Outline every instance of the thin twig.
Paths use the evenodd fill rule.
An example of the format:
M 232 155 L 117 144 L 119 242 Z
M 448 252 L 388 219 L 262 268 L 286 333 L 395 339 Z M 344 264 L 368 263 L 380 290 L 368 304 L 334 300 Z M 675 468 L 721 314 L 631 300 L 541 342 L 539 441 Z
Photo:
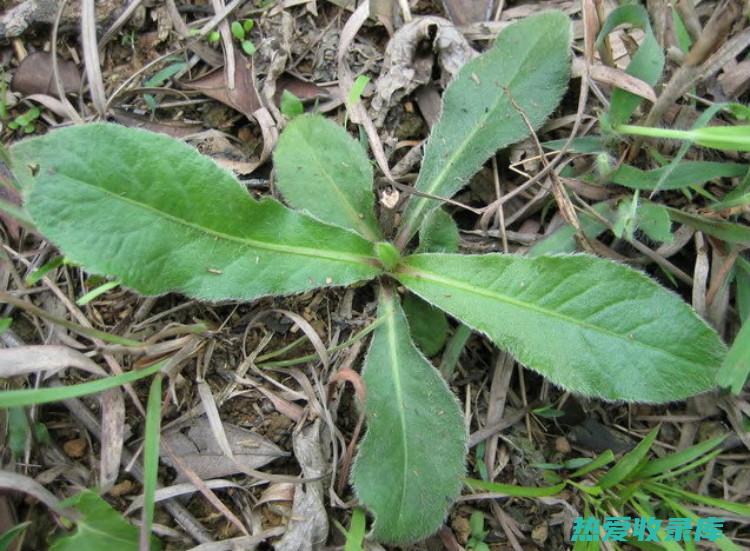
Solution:
M 96 12 L 94 0 L 82 0 L 81 11 L 81 37 L 86 73 L 89 84 L 89 89 L 93 103 L 100 117 L 105 117 L 107 110 L 107 101 L 103 82 L 96 36 Z

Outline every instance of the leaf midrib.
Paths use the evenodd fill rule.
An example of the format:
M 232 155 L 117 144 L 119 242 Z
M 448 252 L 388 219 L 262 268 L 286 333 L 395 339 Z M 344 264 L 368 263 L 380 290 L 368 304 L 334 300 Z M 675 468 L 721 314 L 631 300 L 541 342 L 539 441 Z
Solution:
M 361 219 L 355 207 L 349 202 L 347 197 L 330 174 L 326 169 L 317 153 L 319 148 L 312 146 L 305 135 L 301 138 L 308 145 L 308 149 L 312 158 L 323 175 L 335 192 L 341 199 L 349 214 L 350 221 L 353 221 L 353 225 L 359 229 L 363 236 L 371 240 L 377 240 L 379 237 L 366 221 Z
M 530 302 L 524 302 L 488 289 L 466 283 L 412 266 L 408 266 L 406 271 L 402 270 L 407 265 L 403 265 L 400 275 L 408 277 L 412 276 L 448 286 L 524 309 L 532 311 L 547 317 L 556 318 L 568 323 L 624 341 L 630 345 L 637 344 L 641 347 L 650 349 L 662 354 L 667 354 L 679 360 L 695 366 L 703 366 L 703 363 L 678 355 L 671 351 L 651 345 L 640 340 L 636 340 L 597 325 L 591 324 L 579 319 L 571 317 L 554 310 L 547 309 Z
M 480 118 L 466 138 L 454 152 L 444 166 L 438 173 L 426 190 L 419 190 L 434 196 L 434 192 L 445 179 L 449 171 L 448 169 L 453 167 L 462 156 L 463 152 L 474 137 L 483 128 L 485 123 L 496 110 L 501 100 L 506 97 L 504 92 L 497 95 L 497 100 L 493 103 L 492 108 L 487 110 Z M 427 203 L 428 198 L 423 197 L 419 197 L 413 211 L 404 228 L 408 228 L 409 233 L 413 233 L 413 221 L 417 219 Z M 529 56 L 528 52 L 535 49 L 544 36 L 540 34 L 536 38 L 532 46 L 528 48 L 523 63 L 518 64 L 518 69 L 505 86 L 506 89 L 510 89 L 513 85 L 524 67 Z M 418 189 L 419 180 L 414 189 Z
M 235 236 L 202 226 L 161 210 L 150 205 L 113 192 L 105 188 L 77 178 L 72 178 L 63 174 L 59 173 L 55 176 L 66 178 L 102 193 L 122 202 L 136 207 L 198 232 L 237 243 L 246 247 L 259 249 L 279 253 L 290 254 L 315 258 L 322 258 L 342 262 L 372 266 L 376 259 L 372 257 L 342 252 L 291 246 L 273 243 L 268 243 L 247 238 Z
M 392 296 L 388 302 L 387 323 L 389 351 L 391 358 L 391 373 L 394 386 L 395 399 L 400 420 L 403 451 L 403 465 L 401 481 L 401 493 L 399 505 L 399 511 L 402 510 L 406 501 L 406 474 L 408 471 L 408 460 L 409 458 L 406 419 L 403 402 L 403 394 L 401 384 L 401 376 L 399 365 L 398 349 L 395 318 L 396 314 Z

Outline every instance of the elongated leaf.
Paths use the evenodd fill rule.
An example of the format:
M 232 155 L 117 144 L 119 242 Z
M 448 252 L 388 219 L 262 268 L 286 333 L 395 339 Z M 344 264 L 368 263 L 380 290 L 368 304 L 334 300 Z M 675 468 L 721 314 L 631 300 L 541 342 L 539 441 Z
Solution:
M 741 503 L 732 502 L 708 496 L 706 496 L 683 490 L 675 484 L 654 483 L 649 485 L 657 488 L 665 494 L 677 497 L 694 502 L 725 510 L 746 518 L 750 517 L 750 505 Z
M 649 477 L 663 474 L 670 470 L 677 468 L 706 454 L 718 446 L 727 438 L 725 434 L 720 436 L 706 440 L 687 449 L 669 454 L 663 457 L 652 460 L 647 463 L 636 472 L 631 474 L 631 478 L 643 479 Z
M 95 124 L 68 128 L 16 144 L 11 150 L 19 177 L 30 190 L 26 191 L 27 208 L 39 230 L 64 251 L 66 257 L 93 272 L 117 277 L 123 284 L 149 296 L 173 291 L 208 300 L 252 299 L 263 295 L 293 293 L 328 285 L 342 285 L 376 276 L 380 271 L 375 265 L 372 244 L 350 232 L 324 224 L 308 216 L 290 210 L 273 200 L 254 201 L 235 178 L 192 148 L 167 136 L 110 124 Z
M 613 452 L 608 449 L 587 464 L 570 474 L 570 478 L 577 478 L 585 475 L 595 470 L 603 467 L 614 461 L 615 457 Z
M 728 388 L 735 394 L 739 394 L 742 390 L 750 375 L 750 318 L 743 323 L 741 328 L 736 336 L 732 345 L 717 376 L 717 382 L 719 386 Z
M 607 148 L 603 137 L 598 135 L 592 135 L 588 136 L 583 136 L 574 138 L 569 146 L 568 151 L 572 153 L 591 154 L 595 153 L 606 152 Z M 552 150 L 561 150 L 568 140 L 567 139 L 550 140 L 542 143 L 541 145 L 546 148 Z
M 403 308 L 407 318 L 413 340 L 426 356 L 431 357 L 437 354 L 442 348 L 447 338 L 449 326 L 447 318 L 443 311 L 435 307 L 414 294 L 408 294 L 403 301 Z
M 31 525 L 31 521 L 27 521 L 17 525 L 10 528 L 1 535 L 0 536 L 0 551 L 7 551 L 10 547 L 14 540 L 19 536 Z
M 66 507 L 73 507 L 81 513 L 81 518 L 76 521 L 76 531 L 72 534 L 61 537 L 52 544 L 49 551 L 73 551 L 132 550 L 138 550 L 138 529 L 127 521 L 103 499 L 95 493 L 89 490 L 85 490 L 61 503 Z M 150 543 L 150 549 L 157 551 L 161 548 L 160 542 L 152 537 Z
M 465 65 L 444 93 L 442 115 L 427 143 L 422 169 L 415 185 L 417 190 L 442 197 L 449 197 L 456 193 L 494 152 L 529 136 L 529 129 L 519 109 L 525 114 L 533 127 L 538 129 L 558 104 L 569 81 L 571 28 L 569 17 L 558 11 L 551 11 L 528 17 L 503 29 L 491 49 Z M 418 228 L 423 216 L 438 205 L 434 200 L 413 196 L 407 208 L 398 241 L 404 245 Z
M 618 7 L 609 14 L 600 32 L 597 42 L 597 47 L 601 45 L 603 38 L 618 26 L 627 23 L 642 29 L 645 35 L 639 47 L 625 71 L 629 75 L 637 77 L 653 87 L 658 81 L 662 72 L 665 59 L 661 48 L 652 30 L 647 9 L 637 4 L 629 4 Z M 627 122 L 642 100 L 639 96 L 616 87 L 612 94 L 609 116 L 611 123 L 615 125 Z
M 160 449 L 161 405 L 162 374 L 157 374 L 152 380 L 149 392 L 146 417 L 146 424 L 144 434 L 143 485 L 143 506 L 141 519 L 140 538 L 142 548 L 151 536 L 155 506 L 155 494 L 158 482 L 159 453 Z
M 443 209 L 437 208 L 425 217 L 421 225 L 419 236 L 419 243 L 418 252 L 458 252 L 460 238 L 458 227 L 452 217 Z
M 487 334 L 497 345 L 509 351 L 526 366 L 539 372 L 556 384 L 579 393 L 611 399 L 662 402 L 679 399 L 710 389 L 726 349 L 715 332 L 682 300 L 641 273 L 613 262 L 585 255 L 568 256 L 518 257 L 497 254 L 470 256 L 442 254 L 421 254 L 406 258 L 396 276 L 406 287 L 475 329 Z
M 355 508 L 352 512 L 351 520 L 349 529 L 346 533 L 346 541 L 344 551 L 363 551 L 363 544 L 365 536 L 366 526 L 366 519 L 364 510 L 360 508 Z
M 524 497 L 531 498 L 552 496 L 558 494 L 565 488 L 566 484 L 563 482 L 554 486 L 542 487 L 529 487 L 498 483 L 474 479 L 467 479 L 466 482 L 468 486 L 474 489 L 494 492 L 516 497 Z
M 685 212 L 679 209 L 664 206 L 673 221 L 687 225 L 730 243 L 736 243 L 744 245 L 750 245 L 750 227 L 716 218 Z
M 565 224 L 533 245 L 528 252 L 528 256 L 539 256 L 548 254 L 569 253 L 575 252 L 578 246 L 575 228 L 571 225 Z M 595 239 L 609 227 L 604 222 L 587 211 L 583 211 L 579 217 L 581 228 L 584 234 L 591 239 Z M 617 218 L 617 212 L 608 201 L 593 204 L 592 209 L 604 219 L 614 224 Z
M 632 473 L 636 470 L 646 457 L 659 431 L 659 427 L 656 427 L 632 450 L 627 453 L 610 469 L 599 479 L 597 486 L 603 490 L 610 488 L 624 480 Z
M 748 170 L 748 166 L 740 163 L 701 161 L 683 161 L 674 167 L 658 188 L 663 191 L 675 189 L 696 185 L 702 185 L 717 178 L 726 177 L 737 177 L 745 175 Z M 634 189 L 649 190 L 655 189 L 668 167 L 654 169 L 646 171 L 627 165 L 621 165 L 610 177 L 613 183 Z
M 163 361 L 138 371 L 130 371 L 117 375 L 78 384 L 58 387 L 4 391 L 0 393 L 0 408 L 8 408 L 55 402 L 95 393 L 136 381 L 154 374 L 161 369 Z
M 652 240 L 665 243 L 671 243 L 673 240 L 673 235 L 671 231 L 672 222 L 668 212 L 663 206 L 656 203 L 646 202 L 638 206 L 637 219 L 637 224 L 638 228 L 647 234 Z
M 736 300 L 740 318 L 743 323 L 748 323 L 750 320 L 750 262 L 741 256 L 738 256 L 736 263 Z
M 467 438 L 463 418 L 456 399 L 437 371 L 412 343 L 404 314 L 396 299 L 384 290 L 381 294 L 380 315 L 385 322 L 375 331 L 363 370 L 363 377 L 367 391 L 366 411 L 368 428 L 353 469 L 352 478 L 359 500 L 375 514 L 374 535 L 380 542 L 405 542 L 419 540 L 432 534 L 444 520 L 447 509 L 460 492 Z
M 356 231 L 366 238 L 375 241 L 381 239 L 381 233 L 374 215 L 373 174 L 372 167 L 360 144 L 341 127 L 320 115 L 299 116 L 289 123 L 280 138 L 274 154 L 274 162 L 278 177 L 277 186 L 289 204 L 295 208 L 308 211 L 314 216 L 325 222 Z

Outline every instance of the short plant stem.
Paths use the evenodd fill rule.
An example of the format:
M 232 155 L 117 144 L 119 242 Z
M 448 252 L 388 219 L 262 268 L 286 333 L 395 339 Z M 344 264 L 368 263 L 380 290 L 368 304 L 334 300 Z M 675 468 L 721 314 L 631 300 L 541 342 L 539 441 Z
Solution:
M 620 125 L 615 127 L 615 131 L 621 134 L 630 135 L 635 135 L 653 138 L 688 140 L 693 140 L 694 136 L 690 131 L 680 130 L 641 126 L 629 125 Z

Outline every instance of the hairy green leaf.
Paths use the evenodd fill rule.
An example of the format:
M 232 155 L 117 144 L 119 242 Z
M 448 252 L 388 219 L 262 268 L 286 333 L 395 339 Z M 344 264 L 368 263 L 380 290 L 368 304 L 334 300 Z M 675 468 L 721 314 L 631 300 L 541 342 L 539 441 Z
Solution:
M 453 218 L 441 208 L 437 208 L 427 215 L 422 222 L 419 234 L 419 252 L 458 252 L 460 236 L 458 228 Z
M 607 148 L 603 137 L 598 135 L 575 137 L 571 142 L 567 151 L 571 153 L 590 154 L 606 152 Z M 542 146 L 550 150 L 561 150 L 568 141 L 565 137 L 564 139 L 552 140 L 542 142 Z
M 443 311 L 433 306 L 416 295 L 410 293 L 403 299 L 403 306 L 414 341 L 426 356 L 431 357 L 437 354 L 443 347 L 447 338 L 449 326 L 448 321 Z
M 329 285 L 343 285 L 378 275 L 372 244 L 351 232 L 327 225 L 269 199 L 254 201 L 232 175 L 192 148 L 167 136 L 110 124 L 95 124 L 68 128 L 16 144 L 11 150 L 20 179 L 26 183 L 26 206 L 39 230 L 62 250 L 67 258 L 95 273 L 117 277 L 123 284 L 149 296 L 172 291 L 207 300 L 250 299 L 265 295 L 294 293 Z
M 60 504 L 66 507 L 73 507 L 81 513 L 82 517 L 76 521 L 76 529 L 75 533 L 61 537 L 52 544 L 49 551 L 100 551 L 104 549 L 131 550 L 138 550 L 138 529 L 127 521 L 103 499 L 95 493 L 89 490 L 84 491 L 64 501 Z M 150 548 L 154 551 L 158 551 L 161 547 L 159 541 L 152 537 L 150 543 Z
M 702 185 L 717 178 L 726 177 L 739 177 L 745 175 L 748 171 L 748 166 L 744 164 L 727 162 L 697 161 L 682 161 L 674 167 L 664 167 L 646 171 L 627 165 L 622 165 L 609 177 L 613 183 L 634 189 L 650 190 L 658 188 L 663 191 L 681 188 L 696 185 Z M 670 173 L 659 186 L 660 181 L 666 172 Z
M 280 137 L 274 156 L 274 162 L 278 177 L 277 186 L 289 204 L 295 208 L 308 211 L 314 216 L 328 223 L 354 230 L 366 238 L 375 241 L 382 237 L 374 215 L 373 174 L 372 166 L 361 146 L 342 127 L 319 115 L 299 116 L 290 122 Z
M 448 508 L 460 492 L 461 478 L 465 472 L 466 430 L 457 400 L 437 371 L 412 343 L 404 314 L 395 297 L 385 290 L 381 294 L 379 314 L 384 320 L 374 334 L 363 370 L 363 377 L 367 391 L 366 411 L 368 427 L 353 468 L 352 478 L 359 500 L 375 514 L 374 535 L 380 542 L 405 542 L 419 540 L 432 534 L 444 520 Z
M 653 86 L 657 83 L 661 75 L 665 60 L 663 52 L 651 28 L 648 12 L 644 7 L 637 4 L 627 4 L 617 8 L 608 15 L 597 39 L 597 46 L 600 46 L 605 36 L 620 25 L 627 23 L 642 29 L 645 35 L 636 53 L 632 56 L 631 61 L 625 72 Z M 617 87 L 612 93 L 609 115 L 611 124 L 616 125 L 626 122 L 643 100 L 638 96 Z
M 528 252 L 528 256 L 539 256 L 548 254 L 569 253 L 575 252 L 578 246 L 575 228 L 569 224 L 565 224 L 533 245 Z M 607 224 L 598 217 L 587 211 L 582 211 L 579 217 L 582 232 L 590 239 L 595 239 L 608 228 Z M 608 201 L 593 204 L 592 209 L 604 220 L 614 224 L 617 218 L 617 212 Z
M 750 319 L 750 262 L 741 256 L 738 256 L 736 263 L 736 286 L 737 290 L 736 295 L 737 308 L 739 312 L 740 321 L 747 323 Z
M 717 376 L 717 382 L 719 386 L 729 388 L 735 394 L 740 394 L 750 375 L 750 319 L 744 321 L 740 330 L 736 336 L 733 343 Z
M 638 206 L 637 213 L 637 226 L 653 240 L 658 242 L 669 243 L 673 242 L 673 235 L 671 231 L 672 222 L 668 212 L 663 206 L 656 203 L 646 202 Z
M 396 276 L 406 287 L 475 329 L 486 334 L 526 366 L 539 372 L 556 384 L 579 393 L 615 400 L 662 402 L 680 399 L 711 389 L 726 348 L 716 333 L 682 300 L 641 273 L 613 262 L 586 255 L 566 256 L 518 257 L 497 254 L 470 256 L 442 254 L 422 254 L 405 258 Z
M 750 245 L 750 226 L 729 222 L 717 217 L 712 217 L 686 212 L 676 208 L 663 206 L 669 214 L 671 219 L 676 222 L 687 225 L 730 243 L 735 243 L 745 245 Z
M 525 18 L 509 26 L 500 33 L 493 48 L 469 62 L 463 67 L 444 93 L 442 115 L 432 132 L 426 146 L 422 169 L 415 185 L 417 190 L 433 195 L 449 197 L 456 193 L 494 152 L 529 136 L 529 129 L 524 116 L 535 129 L 540 127 L 560 101 L 569 79 L 571 30 L 570 19 L 561 11 L 549 11 Z M 401 247 L 414 235 L 424 215 L 440 204 L 425 197 L 411 196 L 397 242 Z

